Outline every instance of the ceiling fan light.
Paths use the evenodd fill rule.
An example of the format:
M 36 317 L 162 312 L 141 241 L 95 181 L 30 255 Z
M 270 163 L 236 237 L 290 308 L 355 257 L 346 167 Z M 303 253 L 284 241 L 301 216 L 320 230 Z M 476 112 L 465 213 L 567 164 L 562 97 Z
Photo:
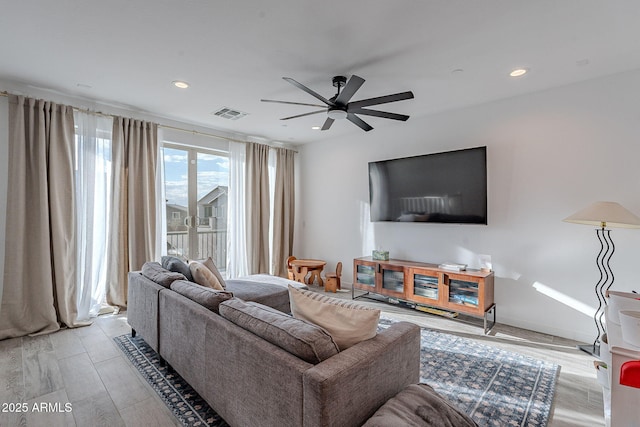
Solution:
M 528 69 L 526 68 L 517 68 L 513 70 L 508 74 L 512 77 L 520 77 L 524 75 L 528 72 Z
M 173 81 L 172 80 L 172 84 L 178 88 L 183 89 L 189 88 L 189 86 L 190 86 L 188 82 L 177 80 Z
M 339 109 L 330 109 L 328 112 L 328 117 L 335 120 L 341 120 L 347 118 L 347 113 L 345 110 Z

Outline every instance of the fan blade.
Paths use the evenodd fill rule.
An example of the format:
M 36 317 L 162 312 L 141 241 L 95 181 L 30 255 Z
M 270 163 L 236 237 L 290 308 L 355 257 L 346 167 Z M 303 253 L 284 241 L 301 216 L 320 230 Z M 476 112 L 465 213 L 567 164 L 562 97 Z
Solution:
M 333 106 L 334 104 L 314 91 L 310 89 L 291 78 L 287 77 L 283 77 L 283 79 L 287 81 L 302 90 L 313 96 L 328 105 Z
M 373 129 L 373 127 L 372 127 L 354 114 L 352 113 L 348 113 L 347 115 L 347 119 L 365 131 L 369 131 Z
M 356 92 L 362 85 L 365 81 L 364 79 L 356 75 L 352 75 L 348 81 L 346 85 L 335 100 L 336 104 L 346 105 Z
M 348 111 L 351 113 L 372 116 L 395 120 L 406 121 L 411 116 L 405 115 L 375 110 L 366 109 L 362 108 L 350 108 Z
M 328 116 L 324 123 L 321 129 L 322 130 L 328 130 L 331 126 L 335 120 L 329 117 Z
M 262 99 L 259 101 L 263 102 L 278 103 L 283 104 L 298 105 L 316 107 L 322 108 L 326 107 L 324 105 L 314 104 L 295 102 L 284 101 L 274 100 Z
M 404 92 L 385 96 L 377 97 L 363 100 L 352 102 L 348 104 L 348 108 L 359 108 L 373 105 L 377 105 L 385 103 L 389 103 L 414 98 L 412 91 Z
M 321 110 L 320 110 L 312 112 L 301 114 L 284 118 L 280 119 L 281 120 L 287 120 L 302 117 L 320 113 L 326 113 L 327 110 L 325 109 Z

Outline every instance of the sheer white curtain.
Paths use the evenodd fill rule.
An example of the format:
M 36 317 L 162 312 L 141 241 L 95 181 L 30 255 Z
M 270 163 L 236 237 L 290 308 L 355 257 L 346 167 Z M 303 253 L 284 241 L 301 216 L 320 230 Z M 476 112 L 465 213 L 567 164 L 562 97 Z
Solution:
M 164 151 L 162 146 L 162 142 L 164 139 L 163 130 L 158 127 L 158 150 L 156 184 L 156 191 L 158 203 L 156 203 L 156 218 L 157 222 L 156 233 L 156 261 L 160 261 L 161 257 L 167 255 L 167 233 L 166 203 L 164 163 Z
M 105 301 L 106 267 L 106 250 L 109 225 L 109 216 L 111 189 L 111 144 L 112 118 L 75 111 L 74 116 L 76 138 L 75 185 L 77 225 L 76 223 L 78 252 L 77 277 L 78 292 L 77 299 L 78 320 L 85 321 L 98 315 Z
M 244 276 L 248 274 L 247 254 L 245 224 L 246 224 L 245 205 L 246 192 L 245 179 L 246 157 L 246 144 L 237 142 L 229 141 L 229 183 L 228 222 L 227 227 L 228 231 L 227 244 L 227 278 L 234 278 Z
M 269 199 L 271 202 L 269 206 L 269 236 L 268 247 L 273 249 L 274 237 L 274 211 L 275 205 L 273 202 L 275 199 L 276 168 L 277 162 L 277 153 L 275 149 L 271 148 L 269 151 L 268 166 L 269 188 Z M 275 274 L 274 263 L 274 256 L 273 251 L 269 251 L 269 259 L 268 264 L 270 268 L 269 274 Z

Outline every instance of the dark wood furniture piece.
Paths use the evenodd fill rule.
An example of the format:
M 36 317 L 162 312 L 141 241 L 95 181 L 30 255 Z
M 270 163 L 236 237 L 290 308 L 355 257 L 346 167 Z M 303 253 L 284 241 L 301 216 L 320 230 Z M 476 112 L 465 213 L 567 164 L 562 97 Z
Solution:
M 494 273 L 476 270 L 454 271 L 440 268 L 435 264 L 424 263 L 393 259 L 385 261 L 374 260 L 370 257 L 354 258 L 354 281 L 351 294 L 353 299 L 365 296 L 370 293 L 388 297 L 391 302 L 403 302 L 415 308 L 428 307 L 463 313 L 483 318 L 485 334 L 489 332 L 496 323 L 496 306 L 494 300 Z M 366 291 L 364 295 L 355 296 L 355 289 Z M 492 322 L 488 322 L 488 314 L 492 314 Z

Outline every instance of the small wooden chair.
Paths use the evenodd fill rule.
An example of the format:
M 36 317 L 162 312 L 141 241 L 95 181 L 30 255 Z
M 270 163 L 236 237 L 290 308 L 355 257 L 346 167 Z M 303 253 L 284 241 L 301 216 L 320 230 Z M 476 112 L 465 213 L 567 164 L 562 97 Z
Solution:
M 294 256 L 289 256 L 287 259 L 286 264 L 288 272 L 288 279 L 291 280 L 295 280 L 294 270 L 292 264 L 291 266 L 291 261 L 298 259 Z
M 330 272 L 325 274 L 325 289 L 324 287 L 325 292 L 331 292 L 336 293 L 337 289 L 341 289 L 341 283 L 340 281 L 342 269 L 342 263 L 338 261 L 335 272 Z

